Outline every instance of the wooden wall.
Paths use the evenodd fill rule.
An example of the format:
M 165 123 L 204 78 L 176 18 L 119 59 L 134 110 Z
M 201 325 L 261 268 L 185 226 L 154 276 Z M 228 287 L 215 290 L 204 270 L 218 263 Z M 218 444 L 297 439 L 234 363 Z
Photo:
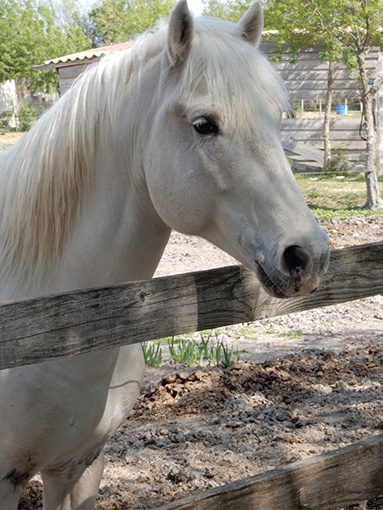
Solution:
M 294 168 L 299 171 L 317 167 L 319 169 L 323 163 L 323 152 L 322 153 L 322 161 L 313 153 L 312 158 L 308 151 L 302 151 L 302 156 L 299 155 L 300 146 L 304 145 L 316 150 L 319 155 L 319 150 L 323 151 L 323 138 L 322 136 L 324 119 L 319 119 L 283 119 L 281 126 L 281 132 L 285 150 L 295 148 L 291 144 L 287 144 L 286 141 L 294 142 L 296 149 L 295 155 L 292 149 L 286 154 L 294 160 Z M 332 144 L 333 158 L 340 150 L 342 157 L 347 161 L 350 170 L 357 171 L 363 170 L 366 157 L 366 142 L 360 137 L 360 119 L 343 116 L 331 120 L 330 129 L 330 133 Z M 361 136 L 365 134 L 365 130 L 361 130 Z
M 262 43 L 261 49 L 268 58 L 273 60 L 273 64 L 280 73 L 285 81 L 287 89 L 292 100 L 326 99 L 328 62 L 324 61 L 320 58 L 320 52 L 324 49 L 318 46 L 309 47 L 299 51 L 296 58 L 296 63 L 291 63 L 291 57 L 287 46 L 280 56 L 274 41 L 267 41 Z M 346 65 L 341 63 L 335 63 L 334 70 L 334 99 L 344 100 L 357 98 L 359 89 L 358 74 L 348 70 Z M 373 48 L 366 59 L 370 78 L 374 78 L 379 48 Z M 274 59 L 281 57 L 279 61 Z
M 91 60 L 85 60 L 70 62 L 63 64 L 59 64 L 56 68 L 58 75 L 58 86 L 60 95 L 64 94 L 70 87 L 74 81 L 86 68 L 89 65 L 98 59 L 93 59 Z

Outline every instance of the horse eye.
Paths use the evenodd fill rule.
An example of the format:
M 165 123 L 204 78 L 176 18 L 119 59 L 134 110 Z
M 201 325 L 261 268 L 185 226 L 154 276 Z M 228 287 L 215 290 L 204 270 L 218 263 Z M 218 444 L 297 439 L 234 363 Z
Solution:
M 215 122 L 207 118 L 201 118 L 196 121 L 193 125 L 194 128 L 198 134 L 203 135 L 215 135 L 218 133 L 219 129 Z

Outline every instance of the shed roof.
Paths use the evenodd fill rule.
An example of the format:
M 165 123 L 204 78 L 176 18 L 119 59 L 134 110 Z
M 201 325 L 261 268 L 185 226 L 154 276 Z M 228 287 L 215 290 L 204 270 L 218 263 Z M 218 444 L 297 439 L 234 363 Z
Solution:
M 133 43 L 128 41 L 125 42 L 87 50 L 80 52 L 68 55 L 63 56 L 45 61 L 44 64 L 34 67 L 34 69 L 44 69 L 54 67 L 58 67 L 69 64 L 74 63 L 81 63 L 87 60 L 92 60 L 108 54 L 114 51 L 120 51 L 129 48 Z

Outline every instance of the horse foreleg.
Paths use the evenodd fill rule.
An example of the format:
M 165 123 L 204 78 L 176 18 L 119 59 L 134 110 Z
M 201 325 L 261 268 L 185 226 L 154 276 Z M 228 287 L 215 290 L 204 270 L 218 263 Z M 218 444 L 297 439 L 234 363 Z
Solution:
M 104 463 L 102 450 L 90 465 L 86 461 L 81 465 L 76 466 L 75 474 L 71 468 L 62 468 L 46 469 L 41 473 L 43 481 L 43 506 L 44 510 L 93 510 L 94 508 L 102 476 Z

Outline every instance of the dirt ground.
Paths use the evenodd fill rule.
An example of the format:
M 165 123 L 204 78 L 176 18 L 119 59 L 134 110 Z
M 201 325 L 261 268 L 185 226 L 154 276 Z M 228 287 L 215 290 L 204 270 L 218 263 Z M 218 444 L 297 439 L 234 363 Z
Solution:
M 23 133 L 17 132 L 4 132 L 0 131 L 0 152 L 6 148 L 13 145 L 21 138 L 22 134 Z
M 242 359 L 230 369 L 199 367 L 191 369 L 166 363 L 160 368 L 149 368 L 141 396 L 130 418 L 126 420 L 105 448 L 106 466 L 96 510 L 152 509 L 173 500 L 340 447 L 381 432 L 383 428 L 383 296 L 375 296 L 367 299 L 250 324 L 219 329 L 218 336 L 239 349 Z M 200 239 L 187 237 L 174 233 L 157 271 L 158 275 L 204 269 L 235 263 L 230 257 Z M 330 236 L 332 248 L 381 241 L 383 237 L 383 216 L 321 223 Z M 19 508 L 24 510 L 41 509 L 41 483 L 37 478 L 30 485 Z M 369 501 L 367 508 L 383 509 L 383 500 Z

